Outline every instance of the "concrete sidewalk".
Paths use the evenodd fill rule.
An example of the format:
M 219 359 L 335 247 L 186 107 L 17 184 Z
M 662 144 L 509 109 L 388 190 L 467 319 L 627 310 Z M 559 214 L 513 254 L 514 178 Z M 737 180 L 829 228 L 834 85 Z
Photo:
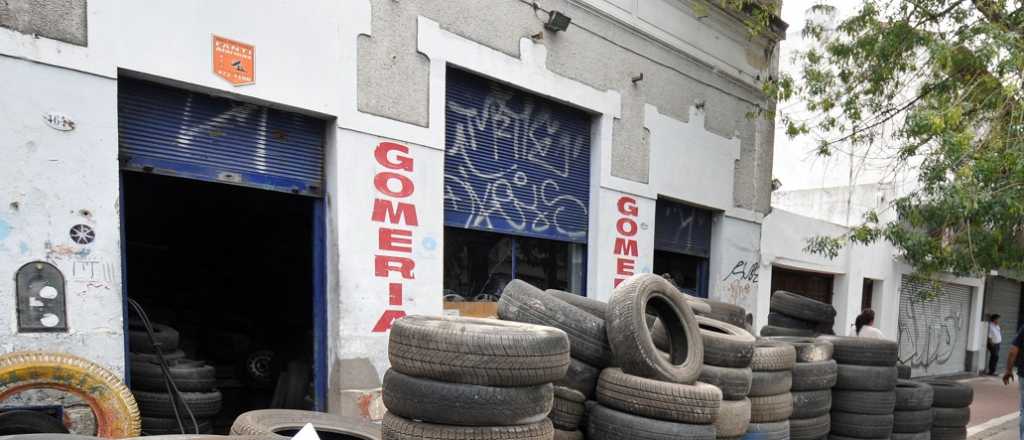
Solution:
M 1015 440 L 1019 438 L 1018 428 L 1019 400 L 1019 388 L 1016 383 L 1006 386 L 1001 382 L 1001 377 L 981 376 L 958 381 L 971 386 L 974 391 L 974 400 L 971 406 L 971 417 L 968 427 L 968 437 L 973 440 Z

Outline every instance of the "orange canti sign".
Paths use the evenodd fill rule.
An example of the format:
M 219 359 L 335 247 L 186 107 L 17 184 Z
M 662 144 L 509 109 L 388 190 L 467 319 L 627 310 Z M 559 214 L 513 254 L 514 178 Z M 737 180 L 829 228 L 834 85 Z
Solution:
M 213 35 L 213 69 L 214 73 L 236 86 L 251 84 L 255 83 L 254 60 L 254 46 L 215 35 Z

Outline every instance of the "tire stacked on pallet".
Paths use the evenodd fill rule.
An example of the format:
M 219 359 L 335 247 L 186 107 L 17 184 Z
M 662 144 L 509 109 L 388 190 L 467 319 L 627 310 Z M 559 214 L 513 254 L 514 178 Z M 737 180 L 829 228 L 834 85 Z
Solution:
M 593 440 L 660 440 L 667 439 L 712 440 L 716 435 L 715 423 L 722 401 L 722 392 L 715 386 L 698 382 L 704 355 L 704 347 L 698 323 L 684 295 L 662 277 L 654 275 L 639 275 L 628 279 L 615 289 L 607 310 L 607 335 L 617 368 L 607 368 L 601 374 L 596 392 L 598 402 L 587 415 L 587 438 Z M 648 322 L 648 314 L 656 315 L 667 336 L 668 352 L 663 352 L 656 347 Z
M 892 434 L 896 397 L 897 371 L 896 366 L 898 345 L 889 340 L 848 337 L 824 336 L 818 338 L 833 343 L 833 357 L 838 367 L 837 379 L 832 394 L 831 429 L 830 438 L 834 440 L 859 439 L 888 439 Z
M 792 384 L 791 391 L 793 403 L 793 412 L 790 418 L 790 437 L 794 440 L 815 440 L 826 437 L 830 430 L 830 414 L 832 399 L 832 389 L 837 379 L 837 364 L 832 358 L 833 348 L 830 342 L 809 338 L 787 337 L 764 338 L 776 342 L 784 342 L 793 345 L 796 351 L 796 362 L 792 370 Z
M 933 399 L 931 411 L 932 417 L 930 436 L 931 440 L 965 440 L 967 435 L 966 428 L 970 418 L 970 406 L 973 401 L 973 390 L 970 386 L 956 382 L 940 380 L 927 380 L 923 382 L 931 386 L 933 391 Z
M 836 312 L 831 305 L 793 293 L 779 290 L 772 295 L 768 320 L 768 324 L 761 329 L 760 336 L 765 337 L 787 336 L 804 337 L 812 337 L 822 334 L 834 334 L 833 329 Z
M 698 380 L 718 387 L 722 392 L 723 398 L 715 424 L 717 439 L 733 439 L 742 437 L 746 432 L 750 422 L 751 412 L 751 404 L 748 395 L 751 389 L 752 373 L 750 367 L 753 358 L 755 338 L 746 330 L 735 325 L 699 315 L 698 320 L 704 347 L 704 363 Z
M 544 440 L 554 438 L 554 429 L 548 417 L 553 405 L 553 382 L 564 377 L 570 362 L 568 337 L 563 331 L 550 327 L 488 319 L 409 316 L 396 321 L 391 331 L 388 350 L 392 368 L 384 375 L 382 395 L 383 402 L 388 411 L 383 419 L 382 439 L 407 440 L 427 438 L 527 440 Z
M 792 380 L 792 370 L 796 362 L 796 349 L 788 343 L 763 339 L 758 339 L 755 344 L 751 368 L 753 372 L 749 399 L 751 403 L 751 415 L 746 437 L 759 440 L 781 440 L 790 438 L 789 420 L 793 411 L 793 401 L 791 392 Z
M 892 440 L 929 440 L 932 423 L 932 415 L 933 393 L 932 387 L 926 383 L 906 380 L 899 380 L 895 389 L 896 397 Z

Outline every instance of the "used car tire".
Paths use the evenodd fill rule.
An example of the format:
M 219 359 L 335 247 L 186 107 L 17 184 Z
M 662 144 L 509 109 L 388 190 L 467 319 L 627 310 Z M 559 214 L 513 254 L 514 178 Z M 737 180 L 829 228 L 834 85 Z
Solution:
M 797 363 L 793 366 L 792 373 L 792 385 L 791 389 L 794 391 L 804 391 L 830 389 L 834 386 L 837 380 L 838 367 L 835 361 L 829 360 L 828 361 Z
M 580 309 L 593 316 L 602 320 L 606 319 L 607 310 L 608 306 L 606 302 L 568 292 L 552 289 L 547 289 L 544 292 Z
M 932 411 L 933 427 L 953 428 L 966 426 L 970 418 L 970 407 L 954 408 L 934 407 L 930 410 Z
M 927 430 L 923 432 L 911 433 L 898 433 L 894 432 L 891 436 L 890 440 L 930 440 L 931 436 L 930 431 Z
M 272 409 L 245 412 L 236 418 L 229 431 L 230 436 L 275 436 L 279 438 L 290 438 L 307 423 L 311 423 L 319 433 L 342 434 L 362 440 L 381 440 L 381 430 L 380 425 L 360 417 L 348 417 L 312 411 Z
M 579 430 L 568 431 L 555 429 L 554 434 L 553 440 L 584 440 L 584 434 Z
M 967 431 L 966 427 L 936 427 L 934 425 L 930 431 L 930 440 L 963 440 L 967 438 Z
M 768 423 L 750 423 L 748 430 L 748 435 L 751 440 L 790 440 L 790 432 L 789 419 L 783 421 Z M 755 434 L 752 436 L 749 434 Z
M 701 425 L 687 424 L 642 417 L 615 410 L 598 404 L 591 411 L 588 416 L 588 424 L 586 436 L 587 440 L 619 440 L 623 439 L 640 440 L 715 440 L 715 429 L 713 425 Z
M 16 435 L 40 433 L 57 434 L 68 434 L 69 430 L 64 425 L 61 420 L 42 412 L 30 410 L 10 410 L 0 414 L 0 435 Z
M 133 352 L 128 355 L 131 362 L 158 363 L 160 358 L 154 353 L 141 353 Z M 167 361 L 177 360 L 186 358 L 184 351 L 180 349 L 163 353 L 163 357 Z
M 828 435 L 831 429 L 830 418 L 830 414 L 825 414 L 814 418 L 798 419 L 789 419 L 790 429 L 790 438 L 793 440 L 818 440 Z
M 908 411 L 909 410 L 920 410 L 931 409 L 933 402 L 933 390 L 931 386 L 925 383 L 921 382 L 906 380 L 898 380 L 895 390 L 896 394 L 896 402 L 895 406 L 896 410 Z
M 738 437 L 742 436 L 746 433 L 750 423 L 751 409 L 751 404 L 748 398 L 734 401 L 722 401 L 719 410 L 718 417 L 715 419 L 714 424 L 717 438 L 730 437 Z
M 141 413 L 147 417 L 170 418 L 175 417 L 175 411 L 172 405 L 171 395 L 167 393 L 134 390 L 133 392 Z M 222 397 L 220 391 L 214 390 L 207 392 L 182 392 L 181 396 L 196 418 L 207 418 L 215 415 L 221 411 Z
M 600 374 L 599 369 L 576 359 L 571 359 L 567 372 L 565 377 L 555 382 L 555 385 L 562 386 L 576 390 L 583 394 L 588 398 L 592 398 L 595 392 L 598 378 Z
M 216 384 L 215 368 L 202 362 L 184 359 L 167 361 L 168 369 L 176 387 L 182 392 L 195 391 L 208 391 L 214 388 Z M 131 382 L 133 389 L 149 391 L 166 391 L 164 373 L 160 365 L 155 363 L 131 362 Z
M 932 409 L 925 409 L 923 410 L 897 411 L 893 413 L 894 418 L 893 433 L 919 433 L 931 430 L 933 419 Z
M 865 439 L 875 439 L 888 438 L 892 432 L 893 422 L 893 414 L 879 415 L 871 415 L 850 413 L 838 411 L 831 411 L 831 417 L 832 433 L 836 435 L 850 437 Z
M 832 391 L 832 409 L 839 411 L 851 413 L 875 415 L 892 414 L 894 410 L 896 398 L 894 391 L 866 391 L 836 389 Z
M 828 361 L 833 359 L 833 347 L 830 342 L 810 337 L 775 336 L 763 338 L 772 341 L 783 342 L 788 343 L 793 346 L 796 351 L 796 363 L 807 363 Z
M 794 347 L 787 343 L 769 340 L 760 339 L 755 342 L 754 354 L 752 358 L 751 367 L 752 371 L 772 371 L 791 370 L 796 361 L 796 351 Z
M 773 293 L 770 300 L 770 310 L 787 315 L 791 317 L 817 323 L 827 323 L 834 322 L 836 314 L 835 308 L 828 304 L 790 292 L 780 290 Z
M 181 428 L 178 424 L 178 420 L 173 418 L 162 418 L 142 417 L 141 422 L 141 431 L 144 436 L 160 435 L 170 435 L 183 434 L 188 435 L 196 433 L 196 428 L 200 434 L 211 434 L 213 429 L 210 419 L 197 419 L 196 421 L 198 426 L 192 425 L 191 421 L 187 416 L 183 416 L 183 426 L 186 432 L 182 433 Z
M 151 323 L 153 334 L 153 341 L 151 341 L 149 335 L 145 329 L 140 326 L 130 325 L 129 330 L 129 348 L 131 352 L 155 354 L 156 350 L 153 344 L 154 340 L 160 347 L 161 351 L 169 353 L 177 350 L 179 343 L 179 335 L 178 331 L 171 327 L 163 324 Z
M 813 337 L 818 335 L 817 331 L 813 329 L 795 329 L 770 325 L 765 325 L 760 332 L 760 337 Z
M 498 302 L 498 315 L 502 320 L 513 321 L 557 328 L 565 332 L 570 342 L 572 357 L 601 368 L 611 365 L 613 360 L 609 345 L 606 328 L 606 320 L 597 317 L 557 297 L 543 291 L 523 281 L 516 279 L 506 285 Z
M 381 430 L 381 439 L 386 440 L 402 440 L 447 439 L 454 440 L 469 439 L 492 440 L 548 440 L 553 438 L 554 429 L 550 420 L 546 419 L 536 423 L 523 425 L 501 426 L 457 426 L 426 423 L 403 418 L 389 412 L 384 415 Z
M 772 311 L 768 314 L 768 324 L 772 326 L 794 329 L 814 330 L 819 326 L 818 322 L 809 321 L 783 314 L 783 313 Z
M 696 317 L 704 349 L 704 363 L 723 367 L 744 368 L 749 367 L 753 356 L 755 339 L 751 334 L 742 328 L 725 322 L 702 316 Z
M 968 407 L 973 401 L 973 389 L 969 386 L 956 382 L 941 380 L 927 380 L 922 382 L 930 385 L 933 391 L 933 407 L 954 408 Z
M 898 374 L 898 378 L 903 380 L 907 380 L 911 379 L 912 371 L 911 367 L 907 365 L 901 364 L 897 365 Z
M 792 371 L 783 370 L 781 371 L 753 371 L 751 386 L 748 396 L 753 397 L 758 397 L 774 395 L 790 392 L 793 380 Z
M 722 393 L 717 387 L 700 382 L 690 385 L 653 380 L 628 374 L 617 368 L 610 368 L 603 371 L 598 382 L 597 395 L 598 402 L 604 406 L 638 416 L 683 423 L 698 424 L 711 424 L 718 414 L 722 399 Z
M 382 400 L 387 410 L 403 417 L 433 423 L 451 425 L 472 425 L 493 426 L 537 423 L 547 417 L 553 406 L 552 384 L 517 387 L 501 387 L 443 382 L 430 379 L 413 377 L 390 369 L 383 375 Z
M 852 437 L 839 435 L 830 433 L 827 440 L 891 440 L 893 435 L 887 436 L 883 438 L 873 439 L 860 439 Z
M 778 395 L 759 397 L 750 397 L 751 405 L 751 423 L 765 423 L 776 422 L 789 419 L 793 411 L 793 403 L 791 393 L 778 394 Z
M 815 418 L 829 413 L 832 405 L 832 389 L 823 389 L 823 390 L 791 392 L 793 403 L 793 413 L 790 418 L 799 419 Z
M 722 391 L 724 400 L 740 400 L 748 396 L 752 386 L 752 371 L 748 368 L 736 368 L 720 367 L 709 365 L 702 366 L 701 373 L 698 379 L 701 382 L 710 384 L 716 386 Z
M 820 336 L 818 339 L 833 343 L 833 359 L 840 364 L 874 366 L 894 367 L 897 362 L 898 344 L 894 341 L 879 339 L 837 336 Z
M 568 388 L 560 387 L 555 387 L 554 392 L 554 400 L 552 408 L 548 416 L 551 420 L 556 430 L 574 431 L 578 429 L 582 418 L 585 413 L 585 404 L 586 398 L 582 393 Z
M 487 319 L 408 316 L 395 321 L 390 334 L 388 353 L 392 368 L 407 375 L 449 382 L 496 386 L 526 386 L 543 384 L 564 378 L 570 362 L 569 351 L 569 340 L 563 330 L 524 323 Z
M 732 304 L 718 301 L 702 299 L 701 302 L 707 304 L 711 311 L 702 314 L 709 318 L 728 323 L 741 328 L 745 328 L 747 311 L 742 307 Z
M 699 376 L 703 360 L 703 345 L 697 321 L 682 294 L 665 279 L 657 275 L 645 274 L 629 278 L 615 289 L 609 307 L 607 326 L 609 341 L 616 361 L 626 373 L 663 381 L 686 384 L 695 382 Z M 670 334 L 682 336 L 671 338 L 671 349 L 668 357 L 660 356 L 646 323 L 647 310 L 653 310 Z
M 837 378 L 834 388 L 850 390 L 871 391 L 891 391 L 896 387 L 897 379 L 896 369 L 893 367 L 886 367 L 854 365 L 839 364 Z

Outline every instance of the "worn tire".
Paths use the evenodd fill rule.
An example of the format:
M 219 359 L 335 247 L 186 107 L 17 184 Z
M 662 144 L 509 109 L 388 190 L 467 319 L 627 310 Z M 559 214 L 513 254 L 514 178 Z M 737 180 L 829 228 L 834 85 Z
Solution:
M 890 440 L 930 440 L 931 436 L 930 431 L 927 430 L 923 432 L 911 433 L 897 433 L 895 432 L 891 435 Z
M 613 360 L 609 345 L 606 328 L 606 321 L 520 280 L 513 280 L 506 285 L 498 302 L 498 315 L 502 320 L 514 321 L 557 328 L 565 332 L 570 342 L 572 357 L 601 368 L 611 365 Z
M 741 328 L 745 327 L 746 323 L 746 311 L 743 307 L 723 302 L 711 300 L 700 300 L 709 306 L 710 311 L 702 314 L 709 318 L 728 323 Z
M 607 324 L 609 342 L 617 362 L 626 373 L 658 380 L 683 384 L 692 383 L 699 377 L 703 358 L 703 346 L 697 321 L 682 294 L 663 278 L 652 274 L 645 274 L 629 278 L 616 288 L 611 299 Z M 662 356 L 654 343 L 646 323 L 646 317 L 649 309 L 656 313 L 669 334 L 682 336 L 670 338 L 672 346 L 668 357 Z
M 90 361 L 76 356 L 59 353 L 31 352 L 13 352 L 0 356 L 0 388 L 0 402 L 5 401 L 12 395 L 32 388 L 54 388 L 61 389 L 87 402 L 96 420 L 97 426 L 96 435 L 101 437 L 116 438 L 138 436 L 140 431 L 139 409 L 131 392 L 116 374 Z
M 912 371 L 911 367 L 903 364 L 898 364 L 897 367 L 898 374 L 898 378 L 902 380 L 907 380 L 911 379 Z
M 897 382 L 897 373 L 895 367 L 885 367 L 839 364 L 837 378 L 834 388 L 848 390 L 871 391 L 891 391 L 895 389 Z
M 160 358 L 154 353 L 139 353 L 133 352 L 128 355 L 131 362 L 158 363 Z M 163 356 L 166 361 L 178 360 L 186 358 L 186 354 L 180 349 L 164 353 Z
M 796 351 L 794 347 L 787 343 L 775 341 L 759 339 L 755 343 L 754 353 L 752 358 L 751 367 L 752 371 L 772 371 L 791 370 L 796 361 Z
M 936 427 L 934 425 L 930 431 L 930 440 L 965 440 L 967 437 L 967 431 L 966 427 Z
M 585 413 L 585 396 L 579 392 L 568 388 L 560 387 L 556 387 L 554 391 L 554 401 L 548 418 L 550 418 L 556 430 L 560 430 L 573 431 L 579 428 L 581 420 Z
M 191 435 L 196 433 L 197 427 L 199 434 L 211 434 L 213 429 L 212 422 L 208 419 L 197 419 L 196 421 L 198 426 L 192 425 L 190 420 L 187 416 L 183 416 L 184 434 L 180 428 L 177 419 L 171 418 L 158 418 L 144 417 L 141 419 L 142 433 L 145 436 L 162 435 L 176 435 L 178 434 Z
M 765 325 L 760 332 L 760 337 L 814 337 L 818 335 L 818 331 L 811 329 L 795 329 L 770 325 Z
M 457 426 L 426 423 L 403 418 L 389 412 L 384 415 L 380 437 L 384 440 L 419 440 L 430 439 L 445 440 L 468 439 L 491 440 L 549 440 L 553 438 L 554 429 L 549 419 L 545 419 L 536 423 L 524 425 L 502 426 Z
M 214 388 L 216 384 L 215 370 L 213 366 L 197 361 L 181 359 L 168 361 L 168 369 L 175 385 L 181 392 L 195 392 L 208 391 Z M 131 384 L 134 389 L 149 391 L 166 391 L 166 387 L 163 370 L 160 365 L 152 363 L 131 362 Z
M 782 421 L 790 418 L 793 411 L 793 403 L 791 393 L 785 393 L 772 396 L 756 397 L 750 397 L 751 405 L 751 423 L 766 423 Z
M 751 386 L 748 396 L 753 397 L 760 397 L 780 394 L 790 392 L 793 379 L 791 371 L 781 370 L 783 371 L 753 371 Z
M 836 383 L 838 371 L 838 367 L 835 361 L 830 360 L 818 362 L 796 363 L 792 370 L 792 385 L 791 390 L 796 391 L 805 391 L 831 389 Z
M 569 364 L 569 340 L 561 330 L 529 324 L 488 319 L 409 316 L 396 321 L 391 331 L 388 352 L 392 367 L 403 374 L 447 382 L 509 387 L 539 385 L 564 378 Z
M 838 411 L 860 414 L 876 415 L 893 414 L 896 399 L 894 391 L 869 391 L 847 390 L 837 389 L 832 391 L 832 409 Z
M 926 383 L 906 380 L 898 380 L 895 390 L 896 394 L 896 402 L 895 409 L 899 411 L 921 410 L 930 409 L 933 403 L 934 393 L 932 387 Z
M 42 412 L 27 410 L 10 410 L 0 414 L 0 436 L 31 434 L 37 433 L 60 434 L 68 434 L 69 432 L 62 422 L 56 418 Z
M 876 439 L 862 439 L 851 437 L 839 435 L 832 433 L 831 432 L 826 440 L 891 440 L 890 436 L 885 437 Z
M 790 418 L 798 419 L 815 418 L 830 412 L 832 405 L 832 390 L 828 389 L 823 390 L 807 391 L 799 391 L 791 393 L 793 401 L 793 413 Z
M 332 414 L 310 411 L 294 410 L 268 409 L 245 412 L 236 418 L 230 429 L 230 436 L 276 436 L 280 438 L 289 438 L 307 423 L 311 423 L 318 432 L 322 433 L 341 434 L 361 440 L 381 440 L 381 426 L 363 418 L 340 416 Z M 546 419 L 542 423 L 546 422 L 550 426 Z
M 584 440 L 584 434 L 579 430 L 568 431 L 555 429 L 554 434 L 553 440 Z
M 754 349 L 755 338 L 743 328 L 721 321 L 698 315 L 696 318 L 700 332 L 704 350 L 704 364 L 736 368 L 747 368 L 752 360 Z
M 389 368 L 383 379 L 382 399 L 387 410 L 399 416 L 431 423 L 454 425 L 470 425 L 493 426 L 537 423 L 547 417 L 553 406 L 552 384 L 517 387 L 499 387 L 443 382 L 430 379 L 412 377 Z
M 172 402 L 171 394 L 166 393 L 135 390 L 133 393 L 138 404 L 141 414 L 147 417 L 170 418 L 176 417 Z M 220 391 L 215 390 L 208 392 L 182 392 L 181 396 L 196 418 L 209 418 L 220 412 L 222 403 L 222 396 Z
M 752 371 L 748 368 L 737 368 L 719 367 L 708 365 L 703 365 L 698 381 L 716 386 L 722 391 L 724 400 L 740 400 L 748 396 L 752 386 Z
M 820 336 L 818 339 L 833 343 L 833 359 L 840 364 L 874 366 L 894 367 L 897 362 L 898 344 L 894 341 L 879 339 L 837 336 Z
M 969 407 L 954 408 L 934 407 L 930 410 L 932 411 L 933 427 L 951 428 L 962 427 L 967 425 L 969 421 L 971 412 Z
M 831 343 L 826 341 L 810 337 L 775 336 L 762 338 L 767 340 L 787 343 L 793 346 L 796 351 L 796 363 L 805 363 L 820 362 L 832 360 L 833 356 L 833 347 Z
M 789 419 L 784 421 L 769 423 L 750 423 L 748 430 L 748 435 L 743 438 L 753 440 L 790 440 L 790 432 Z
M 555 382 L 555 385 L 562 386 L 576 390 L 583 394 L 588 398 L 592 398 L 595 392 L 598 378 L 600 374 L 600 370 L 581 361 L 572 358 L 565 377 Z
M 583 311 L 593 316 L 602 320 L 606 319 L 608 305 L 606 302 L 568 292 L 552 289 L 548 289 L 543 292 L 578 308 Z
M 831 429 L 830 418 L 830 414 L 825 414 L 817 417 L 801 419 L 789 419 L 790 429 L 790 438 L 793 440 L 818 440 L 828 435 Z
M 734 401 L 722 401 L 719 410 L 718 416 L 714 422 L 717 438 L 743 436 L 749 427 L 751 414 L 751 404 L 748 398 Z
M 638 416 L 615 410 L 601 405 L 594 407 L 588 416 L 588 424 L 586 436 L 587 440 L 620 440 L 624 439 L 641 440 L 715 440 L 715 430 L 713 425 L 696 425 L 672 422 Z
M 131 352 L 156 354 L 156 350 L 153 344 L 154 340 L 159 345 L 162 352 L 172 352 L 178 349 L 179 343 L 179 335 L 178 331 L 169 326 L 163 324 L 151 323 L 153 331 L 153 341 L 151 341 L 148 334 L 144 328 L 134 326 L 130 326 L 129 331 L 129 348 Z
M 793 329 L 814 330 L 819 326 L 818 322 L 809 321 L 783 314 L 772 310 L 768 315 L 768 325 L 785 328 Z
M 892 432 L 893 422 L 893 414 L 879 415 L 870 415 L 850 413 L 832 410 L 831 415 L 832 434 L 842 436 L 866 439 L 875 439 L 888 438 Z
M 717 387 L 700 382 L 690 385 L 658 381 L 630 375 L 617 368 L 610 368 L 603 371 L 598 382 L 597 395 L 598 402 L 607 407 L 639 416 L 681 423 L 698 424 L 711 424 L 717 415 L 722 399 L 722 393 Z
M 930 385 L 933 391 L 933 407 L 956 408 L 968 407 L 973 401 L 973 389 L 969 386 L 956 382 L 941 380 L 927 380 L 922 382 Z
M 931 429 L 933 418 L 932 409 L 925 409 L 923 410 L 901 411 L 893 411 L 894 420 L 893 433 L 916 433 L 928 431 Z
M 787 315 L 791 317 L 817 323 L 829 323 L 835 320 L 836 312 L 833 306 L 793 293 L 780 290 L 775 292 L 771 297 L 770 304 L 770 310 Z

